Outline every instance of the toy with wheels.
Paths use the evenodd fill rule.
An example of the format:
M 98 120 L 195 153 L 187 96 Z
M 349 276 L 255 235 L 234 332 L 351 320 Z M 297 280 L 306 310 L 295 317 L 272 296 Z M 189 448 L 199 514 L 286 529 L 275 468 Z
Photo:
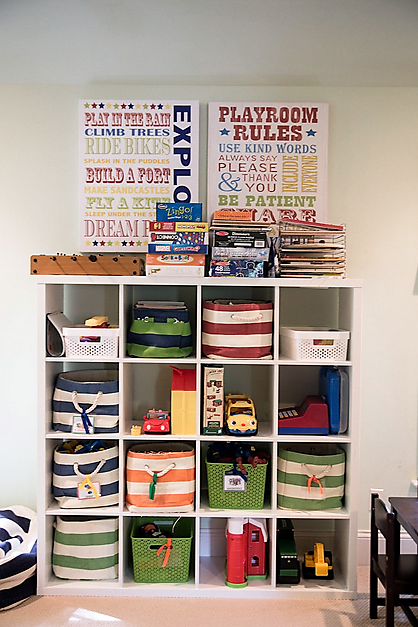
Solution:
M 161 410 L 151 409 L 144 417 L 144 422 L 142 431 L 145 434 L 149 433 L 170 434 L 171 429 L 170 422 L 170 417 L 168 413 Z
M 297 554 L 296 546 L 294 538 L 294 529 L 291 519 L 279 519 L 277 522 L 277 567 L 276 578 L 278 584 L 298 584 L 300 581 L 300 566 Z
M 253 401 L 247 396 L 243 394 L 228 394 L 225 398 L 225 425 L 226 433 L 230 435 L 241 436 L 257 435 L 257 421 L 255 409 Z
M 302 567 L 303 577 L 306 579 L 323 579 L 330 580 L 334 578 L 334 575 L 332 563 L 332 555 L 330 551 L 325 551 L 322 543 L 319 542 L 314 544 L 314 551 L 305 552 L 304 561 Z

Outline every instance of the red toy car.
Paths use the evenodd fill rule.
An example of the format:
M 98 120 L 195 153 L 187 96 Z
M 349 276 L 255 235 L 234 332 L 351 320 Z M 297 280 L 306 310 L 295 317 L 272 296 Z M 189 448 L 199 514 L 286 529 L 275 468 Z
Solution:
M 169 434 L 171 430 L 170 417 L 168 413 L 161 410 L 152 409 L 144 416 L 143 433 L 158 433 Z

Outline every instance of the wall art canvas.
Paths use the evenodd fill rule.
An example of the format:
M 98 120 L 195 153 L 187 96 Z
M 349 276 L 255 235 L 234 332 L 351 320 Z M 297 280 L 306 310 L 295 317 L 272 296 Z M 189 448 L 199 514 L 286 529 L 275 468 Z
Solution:
M 95 99 L 80 101 L 80 252 L 115 253 L 137 253 L 147 251 L 149 220 L 155 220 L 156 202 L 198 202 L 199 105 L 197 101 L 170 101 L 157 99 L 143 100 L 119 100 Z

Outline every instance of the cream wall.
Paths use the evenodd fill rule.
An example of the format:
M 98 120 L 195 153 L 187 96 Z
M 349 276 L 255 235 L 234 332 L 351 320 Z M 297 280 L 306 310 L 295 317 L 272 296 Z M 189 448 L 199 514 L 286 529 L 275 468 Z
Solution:
M 316 87 L 237 87 L 104 85 L 96 86 L 2 84 L 0 88 L 0 208 L 2 241 L 0 249 L 0 273 L 2 289 L 0 313 L 1 342 L 0 401 L 2 452 L 0 456 L 0 504 L 4 506 L 19 503 L 35 508 L 37 484 L 37 318 L 36 279 L 29 274 L 30 254 L 78 252 L 78 168 L 77 111 L 78 99 L 99 98 L 140 98 L 197 99 L 201 104 L 201 200 L 205 203 L 206 133 L 207 102 L 220 100 L 329 102 L 330 108 L 329 177 L 328 220 L 347 223 L 348 274 L 350 278 L 363 278 L 364 285 L 360 471 L 359 476 L 359 528 L 368 529 L 368 504 L 370 487 L 384 489 L 386 495 L 410 493 L 410 480 L 417 477 L 418 285 L 418 159 L 418 88 Z

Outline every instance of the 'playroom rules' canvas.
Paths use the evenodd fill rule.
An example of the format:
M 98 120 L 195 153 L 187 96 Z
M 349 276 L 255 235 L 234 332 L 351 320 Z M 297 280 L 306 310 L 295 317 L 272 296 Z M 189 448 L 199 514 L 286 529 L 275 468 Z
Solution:
M 197 101 L 185 102 L 158 100 L 80 100 L 80 252 L 117 253 L 121 254 L 147 251 L 149 221 L 155 219 L 156 202 L 198 202 L 198 188 L 199 105 Z
M 208 220 L 214 210 L 224 208 L 255 209 L 255 219 L 275 224 L 281 219 L 294 219 L 321 222 L 326 222 L 327 203 L 328 119 L 328 104 L 296 103 L 242 103 L 214 102 L 209 104 L 208 148 Z

